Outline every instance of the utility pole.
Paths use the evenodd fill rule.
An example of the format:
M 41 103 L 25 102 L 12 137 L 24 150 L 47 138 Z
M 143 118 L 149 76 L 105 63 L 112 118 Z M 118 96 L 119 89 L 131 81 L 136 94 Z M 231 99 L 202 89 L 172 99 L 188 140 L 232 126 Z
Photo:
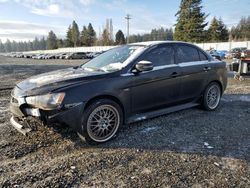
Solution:
M 127 21 L 127 44 L 129 44 L 129 21 L 131 18 L 129 14 L 127 14 L 125 18 Z

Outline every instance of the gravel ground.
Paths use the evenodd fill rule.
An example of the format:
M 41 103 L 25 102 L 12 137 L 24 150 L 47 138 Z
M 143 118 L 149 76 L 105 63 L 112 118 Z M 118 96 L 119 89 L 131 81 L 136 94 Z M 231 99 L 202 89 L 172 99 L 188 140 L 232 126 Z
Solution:
M 12 58 L 0 57 L 0 180 L 0 187 L 250 187 L 250 80 L 238 81 L 229 78 L 229 84 L 220 106 L 215 112 L 207 112 L 196 108 L 185 110 L 145 121 L 124 126 L 120 130 L 119 136 L 107 143 L 93 147 L 80 140 L 70 128 L 57 125 L 50 127 L 39 126 L 38 130 L 25 137 L 12 128 L 9 122 L 10 114 L 7 109 L 10 98 L 10 91 L 15 83 L 32 75 L 53 70 L 81 64 L 84 61 L 44 60 L 16 59 Z

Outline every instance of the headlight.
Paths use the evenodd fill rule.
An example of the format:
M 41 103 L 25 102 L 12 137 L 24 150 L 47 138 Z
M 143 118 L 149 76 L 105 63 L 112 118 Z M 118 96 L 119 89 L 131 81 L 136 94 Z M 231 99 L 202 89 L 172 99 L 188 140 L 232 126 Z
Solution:
M 28 104 L 35 107 L 40 108 L 44 110 L 49 110 L 56 109 L 62 102 L 65 96 L 65 93 L 53 93 L 49 94 L 36 96 L 26 97 L 26 100 L 27 104 Z

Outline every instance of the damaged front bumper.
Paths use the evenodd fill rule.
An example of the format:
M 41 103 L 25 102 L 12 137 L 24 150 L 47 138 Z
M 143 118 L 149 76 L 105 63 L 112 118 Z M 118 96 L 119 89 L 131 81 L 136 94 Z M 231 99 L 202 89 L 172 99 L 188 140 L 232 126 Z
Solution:
M 12 116 L 10 120 L 10 122 L 14 128 L 24 135 L 28 135 L 26 134 L 32 130 L 30 127 L 27 127 L 23 124 L 26 123 L 24 124 L 28 123 L 23 120 L 25 119 L 20 119 L 17 117 Z
M 50 110 L 44 110 L 37 108 L 33 108 L 28 105 L 25 100 L 25 98 L 21 98 L 15 97 L 12 96 L 10 104 L 10 110 L 13 116 L 11 117 L 10 122 L 12 126 L 20 132 L 25 135 L 29 132 L 33 130 L 31 123 L 27 120 L 28 117 L 32 117 L 36 119 L 45 124 L 57 123 L 61 123 L 69 125 L 73 129 L 78 132 L 82 132 L 81 126 L 81 122 L 82 122 L 81 118 L 84 110 L 85 103 L 82 102 L 73 104 L 61 105 L 60 109 Z

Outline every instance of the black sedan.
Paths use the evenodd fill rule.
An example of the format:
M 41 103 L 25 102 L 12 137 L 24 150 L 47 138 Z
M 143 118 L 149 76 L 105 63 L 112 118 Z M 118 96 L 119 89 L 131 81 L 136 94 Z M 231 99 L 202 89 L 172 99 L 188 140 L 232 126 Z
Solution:
M 125 124 L 150 118 L 176 111 L 201 105 L 206 110 L 215 110 L 218 106 L 222 95 L 227 86 L 226 63 L 213 58 L 201 49 L 194 45 L 182 42 L 157 42 L 148 42 L 131 44 L 114 48 L 102 54 L 83 65 L 75 67 L 51 72 L 35 76 L 18 83 L 11 93 L 11 98 L 10 111 L 12 112 L 11 123 L 16 129 L 25 134 L 32 129 L 25 121 L 27 116 L 32 116 L 47 124 L 54 122 L 70 125 L 77 133 L 81 138 L 85 138 L 88 143 L 101 143 L 109 140 L 114 137 L 120 127 Z

